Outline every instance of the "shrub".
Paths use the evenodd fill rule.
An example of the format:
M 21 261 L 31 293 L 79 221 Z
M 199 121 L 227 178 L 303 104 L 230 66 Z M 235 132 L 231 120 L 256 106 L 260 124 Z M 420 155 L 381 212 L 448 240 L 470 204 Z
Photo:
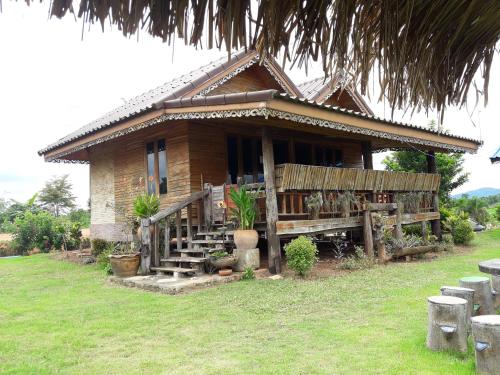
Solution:
M 96 256 L 96 257 L 100 255 L 105 250 L 109 247 L 109 242 L 103 239 L 96 238 L 91 240 L 91 251 L 92 255 Z
M 496 206 L 495 210 L 495 214 L 497 221 L 500 221 L 500 204 Z
M 317 260 L 318 249 L 310 237 L 300 236 L 284 246 L 285 253 L 287 258 L 287 263 L 290 268 L 295 271 L 297 275 L 304 276 L 309 272 Z
M 91 248 L 91 242 L 89 238 L 85 237 L 83 237 L 80 242 L 80 249 L 86 249 Z
M 374 261 L 367 256 L 362 246 L 355 246 L 355 255 L 350 255 L 342 260 L 339 265 L 339 268 L 349 270 L 357 270 L 370 268 L 374 266 Z
M 147 218 L 152 216 L 159 212 L 160 199 L 156 195 L 152 194 L 143 194 L 136 197 L 133 204 L 134 215 L 138 218 Z
M 450 216 L 446 222 L 446 227 L 450 232 L 453 237 L 454 244 L 460 244 L 467 245 L 471 242 L 474 237 L 474 233 L 471 225 L 468 219 L 468 215 L 462 212 L 457 215 Z
M 13 246 L 21 252 L 26 252 L 36 247 L 47 253 L 53 242 L 55 234 L 54 227 L 55 218 L 47 212 L 41 211 L 34 213 L 27 210 L 23 215 L 16 218 L 15 223 L 16 227 L 13 234 L 14 236 Z
M 254 270 L 250 267 L 246 267 L 243 272 L 242 276 L 242 280 L 251 280 L 255 279 L 255 275 Z
M 19 255 L 21 254 L 13 247 L 11 242 L 9 241 L 0 241 L 0 257 Z
M 100 253 L 96 255 L 96 262 L 98 266 L 106 272 L 106 274 L 112 274 L 112 271 L 110 263 L 109 255 L 113 254 L 114 253 L 116 248 L 116 244 L 112 242 L 108 242 L 104 240 L 100 240 L 98 241 L 103 241 L 98 244 L 100 245 L 105 244 Z
M 69 250 L 73 250 L 79 248 L 82 234 L 81 231 L 81 227 L 80 223 L 75 223 L 71 222 L 66 218 L 56 218 L 54 225 L 54 231 L 53 246 L 57 249 Z
M 421 236 L 422 234 L 422 228 L 420 224 L 412 224 L 408 225 L 405 225 L 402 227 L 403 231 L 404 234 L 410 236 Z

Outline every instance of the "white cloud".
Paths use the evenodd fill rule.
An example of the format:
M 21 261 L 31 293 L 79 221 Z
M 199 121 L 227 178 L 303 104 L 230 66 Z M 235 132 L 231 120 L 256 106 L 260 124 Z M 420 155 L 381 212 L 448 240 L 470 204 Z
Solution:
M 0 44 L 3 48 L 0 63 L 0 195 L 25 200 L 42 187 L 44 182 L 54 175 L 69 174 L 80 205 L 85 207 L 88 197 L 88 166 L 45 163 L 35 152 L 118 105 L 123 101 L 210 61 L 219 56 L 220 51 L 197 51 L 191 47 L 185 47 L 179 40 L 174 49 L 142 32 L 138 43 L 136 38 L 127 39 L 117 30 L 108 29 L 103 34 L 98 25 L 85 31 L 83 41 L 81 22 L 68 17 L 62 20 L 47 20 L 47 4 L 32 3 L 29 9 L 23 2 L 4 2 L 0 20 Z M 500 94 L 500 76 L 497 61 L 492 72 L 489 107 L 481 109 L 481 131 L 485 145 L 478 154 L 466 156 L 466 168 L 471 174 L 470 182 L 461 191 L 484 186 L 500 187 L 500 167 L 491 165 L 488 158 L 500 144 L 498 98 Z M 446 114 L 445 126 L 456 133 L 477 137 L 480 129 L 473 127 L 465 110 L 450 109 Z M 426 115 L 420 114 L 404 120 L 419 124 L 427 124 Z M 299 82 L 306 77 L 303 71 L 295 70 L 289 73 L 294 81 Z M 322 75 L 320 68 L 316 66 L 310 70 L 310 77 Z M 377 114 L 383 115 L 383 105 L 373 105 Z

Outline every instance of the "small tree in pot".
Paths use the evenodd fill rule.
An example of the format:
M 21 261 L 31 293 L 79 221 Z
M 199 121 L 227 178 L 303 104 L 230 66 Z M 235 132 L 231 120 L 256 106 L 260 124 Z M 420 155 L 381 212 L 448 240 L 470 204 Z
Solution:
M 259 191 L 253 192 L 249 191 L 243 186 L 237 190 L 232 187 L 230 189 L 230 197 L 236 207 L 232 209 L 232 213 L 237 220 L 238 228 L 234 233 L 234 239 L 237 249 L 252 249 L 256 248 L 258 241 L 258 233 L 253 229 L 257 212 L 256 203 L 256 199 Z

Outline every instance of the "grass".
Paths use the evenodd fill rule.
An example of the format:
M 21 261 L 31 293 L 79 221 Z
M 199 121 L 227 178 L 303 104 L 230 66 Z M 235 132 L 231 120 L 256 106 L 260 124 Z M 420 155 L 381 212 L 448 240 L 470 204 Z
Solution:
M 474 372 L 474 358 L 471 346 L 467 354 L 431 352 L 425 348 L 427 310 L 426 297 L 437 294 L 441 285 L 456 285 L 461 276 L 478 274 L 477 261 L 500 256 L 500 229 L 480 234 L 467 254 L 450 254 L 430 262 L 398 263 L 337 277 L 315 280 L 243 281 L 199 291 L 189 295 L 170 296 L 106 285 L 103 272 L 91 266 L 82 266 L 54 260 L 46 255 L 0 260 L 0 374 L 241 374 L 470 374 Z

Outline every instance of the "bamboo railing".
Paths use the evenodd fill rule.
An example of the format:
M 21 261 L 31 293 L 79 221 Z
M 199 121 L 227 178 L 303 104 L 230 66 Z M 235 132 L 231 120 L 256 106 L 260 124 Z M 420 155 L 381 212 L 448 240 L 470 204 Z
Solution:
M 331 191 L 340 190 L 386 192 L 414 192 L 418 191 L 423 192 L 434 192 L 439 189 L 440 179 L 439 174 L 396 172 L 347 168 L 339 168 L 314 166 L 295 164 L 282 164 L 275 166 L 275 182 L 277 191 L 282 192 L 290 190 L 327 190 Z

